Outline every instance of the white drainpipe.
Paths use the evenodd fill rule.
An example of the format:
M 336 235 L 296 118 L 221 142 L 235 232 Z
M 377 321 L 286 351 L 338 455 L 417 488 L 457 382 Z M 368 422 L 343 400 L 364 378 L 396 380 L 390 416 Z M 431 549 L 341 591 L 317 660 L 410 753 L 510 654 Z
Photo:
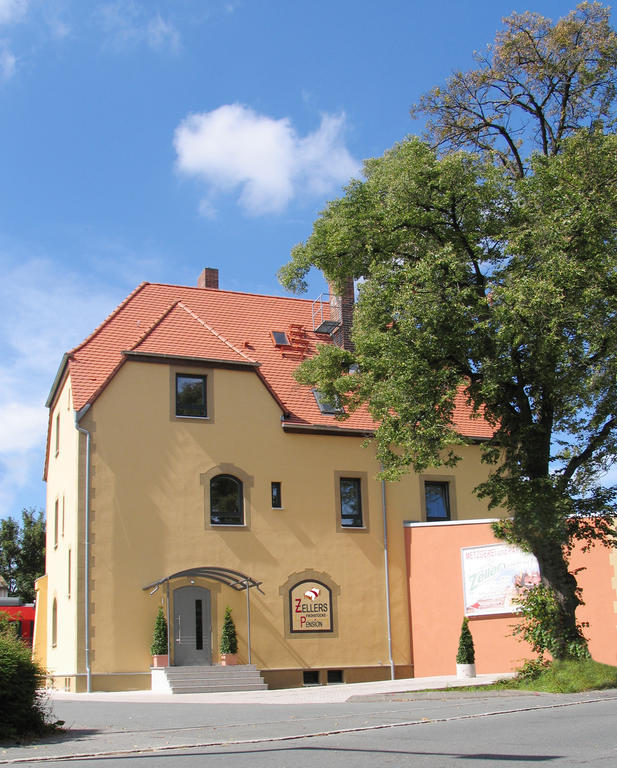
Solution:
M 78 431 L 86 436 L 86 462 L 85 485 L 85 547 L 84 578 L 85 582 L 84 593 L 85 597 L 84 602 L 85 637 L 85 661 L 86 671 L 87 693 L 91 692 L 90 644 L 89 609 L 90 575 L 89 560 L 90 538 L 90 468 L 91 436 L 89 431 L 79 425 L 80 420 L 90 408 L 90 404 L 86 404 L 81 410 L 75 413 L 75 426 Z

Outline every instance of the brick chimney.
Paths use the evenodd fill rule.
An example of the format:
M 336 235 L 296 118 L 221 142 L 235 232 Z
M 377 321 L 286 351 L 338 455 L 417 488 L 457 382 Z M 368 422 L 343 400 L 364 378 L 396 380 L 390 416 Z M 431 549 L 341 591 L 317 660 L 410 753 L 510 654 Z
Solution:
M 354 282 L 353 277 L 345 278 L 341 292 L 337 292 L 331 283 L 330 286 L 330 295 L 331 317 L 341 320 L 341 325 L 333 334 L 333 339 L 336 344 L 341 347 L 348 350 L 353 351 L 354 347 L 351 338 L 351 333 L 353 321 L 354 301 Z
M 214 268 L 210 268 L 206 267 L 198 277 L 197 287 L 203 288 L 219 289 L 219 278 L 218 269 Z

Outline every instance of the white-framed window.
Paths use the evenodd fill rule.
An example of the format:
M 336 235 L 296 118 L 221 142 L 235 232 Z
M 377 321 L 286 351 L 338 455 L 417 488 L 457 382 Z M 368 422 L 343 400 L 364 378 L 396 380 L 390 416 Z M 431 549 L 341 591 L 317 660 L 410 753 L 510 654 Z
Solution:
M 425 514 L 427 522 L 436 521 L 446 521 L 451 519 L 450 488 L 449 482 L 438 480 L 424 480 L 424 487 Z
M 243 484 L 240 479 L 230 474 L 216 475 L 210 479 L 210 521 L 212 525 L 235 526 L 244 526 L 244 505 Z

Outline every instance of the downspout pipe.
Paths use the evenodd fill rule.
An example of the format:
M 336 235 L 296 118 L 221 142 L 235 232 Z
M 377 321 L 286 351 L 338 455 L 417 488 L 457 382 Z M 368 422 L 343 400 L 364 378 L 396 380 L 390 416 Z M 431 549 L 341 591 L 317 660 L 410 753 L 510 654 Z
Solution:
M 90 586 L 90 564 L 89 560 L 90 546 L 90 513 L 91 441 L 90 432 L 78 424 L 90 408 L 89 403 L 75 413 L 75 426 L 78 431 L 86 436 L 86 460 L 85 483 L 85 529 L 84 590 L 85 652 L 86 680 L 87 692 L 91 693 L 90 639 L 90 613 L 89 608 Z
M 382 501 L 383 525 L 384 553 L 384 567 L 385 583 L 386 605 L 388 648 L 391 680 L 395 680 L 395 669 L 393 657 L 392 644 L 391 613 L 389 575 L 389 561 L 388 540 L 387 517 L 386 482 L 383 478 L 381 481 Z M 383 473 L 383 465 L 380 465 L 381 472 Z

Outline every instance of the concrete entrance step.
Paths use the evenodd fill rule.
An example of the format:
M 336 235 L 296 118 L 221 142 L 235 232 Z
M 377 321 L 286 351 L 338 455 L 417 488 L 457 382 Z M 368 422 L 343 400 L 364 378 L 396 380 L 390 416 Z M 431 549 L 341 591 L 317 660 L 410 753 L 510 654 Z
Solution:
M 204 693 L 230 691 L 253 691 L 266 690 L 267 686 L 256 667 L 252 665 L 238 665 L 226 667 L 214 666 L 196 666 L 152 668 L 152 690 L 163 693 Z

